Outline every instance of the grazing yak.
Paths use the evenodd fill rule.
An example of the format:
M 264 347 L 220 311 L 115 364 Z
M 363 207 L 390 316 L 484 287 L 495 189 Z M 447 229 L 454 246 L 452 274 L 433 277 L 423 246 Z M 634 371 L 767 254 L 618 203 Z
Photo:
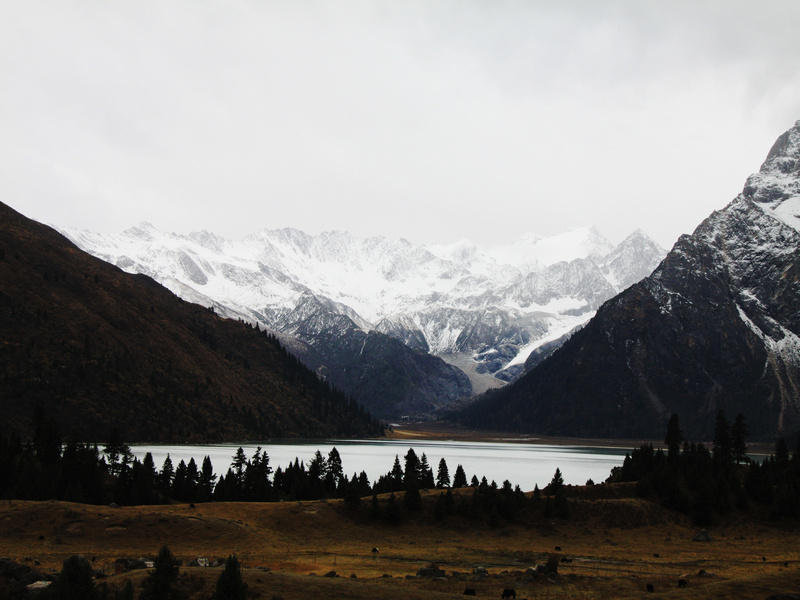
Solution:
M 654 588 L 653 584 L 648 584 L 650 583 L 646 584 L 646 591 L 649 592 L 654 592 Z
M 504 589 L 501 596 L 501 600 L 505 600 L 511 598 L 515 599 L 516 600 L 516 594 L 515 590 L 510 588 L 505 588 L 507 589 Z
M 688 583 L 689 582 L 685 579 L 679 579 L 678 582 L 678 586 L 679 588 L 683 588 L 687 587 Z
M 476 596 L 476 589 L 474 588 L 467 588 L 463 590 L 463 595 L 472 596 Z

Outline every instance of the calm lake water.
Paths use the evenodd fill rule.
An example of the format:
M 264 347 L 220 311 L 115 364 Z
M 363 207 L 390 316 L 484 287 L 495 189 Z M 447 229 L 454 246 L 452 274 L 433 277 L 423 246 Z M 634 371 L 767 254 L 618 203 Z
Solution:
M 297 457 L 307 465 L 318 449 L 325 457 L 335 446 L 341 457 L 344 471 L 348 476 L 365 471 L 371 483 L 391 470 L 396 455 L 402 464 L 409 448 L 413 448 L 419 458 L 424 452 L 435 477 L 441 457 L 445 459 L 452 480 L 458 464 L 462 465 L 469 480 L 474 475 L 496 481 L 499 486 L 506 480 L 526 491 L 531 491 L 536 483 L 541 488 L 549 484 L 557 467 L 561 470 L 565 483 L 581 485 L 591 478 L 595 483 L 603 482 L 609 475 L 612 468 L 621 465 L 625 455 L 632 447 L 621 448 L 545 445 L 524 443 L 492 442 L 385 440 L 310 440 L 287 443 L 265 442 L 259 446 L 269 454 L 271 468 L 285 467 Z M 134 454 L 141 460 L 148 451 L 152 453 L 156 466 L 159 471 L 168 453 L 175 467 L 182 460 L 188 463 L 192 456 L 200 468 L 204 456 L 209 456 L 216 474 L 225 474 L 240 443 L 220 445 L 173 446 L 165 445 L 139 445 L 130 447 Z M 240 444 L 249 458 L 254 454 L 259 444 Z

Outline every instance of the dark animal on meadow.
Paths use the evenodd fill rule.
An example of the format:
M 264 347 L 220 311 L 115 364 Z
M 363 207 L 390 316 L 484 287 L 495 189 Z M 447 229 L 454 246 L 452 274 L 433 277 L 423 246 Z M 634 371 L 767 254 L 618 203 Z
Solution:
M 571 563 L 573 562 L 572 559 L 566 557 L 562 557 L 560 562 L 563 563 Z
M 476 596 L 476 590 L 473 588 L 467 588 L 463 590 L 463 595 L 472 596 Z
M 654 553 L 653 556 L 655 558 L 660 558 L 660 555 L 658 553 Z
M 373 547 L 371 552 L 374 558 L 378 558 L 377 557 L 379 553 L 379 549 L 377 547 Z
M 557 552 L 561 552 L 562 550 L 560 546 L 555 546 L 554 550 Z
M 189 507 L 190 509 L 194 509 L 197 507 L 193 504 L 195 503 L 190 503 Z
M 766 562 L 766 559 L 763 555 L 762 558 L 762 562 Z
M 789 566 L 789 561 L 785 561 L 784 563 L 784 567 L 788 568 Z
M 507 589 L 504 589 L 501 596 L 501 600 L 504 600 L 508 598 L 514 598 L 514 600 L 516 600 L 516 594 L 515 590 L 510 588 L 505 588 Z
M 654 588 L 653 584 L 646 584 L 646 591 L 649 592 L 654 592 Z
M 679 579 L 678 582 L 678 586 L 679 588 L 683 588 L 687 587 L 688 583 L 686 579 Z

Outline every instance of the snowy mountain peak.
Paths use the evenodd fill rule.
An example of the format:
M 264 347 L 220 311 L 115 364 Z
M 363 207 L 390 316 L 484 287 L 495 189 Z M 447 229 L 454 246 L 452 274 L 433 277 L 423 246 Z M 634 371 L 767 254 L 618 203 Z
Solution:
M 568 262 L 580 258 L 600 258 L 611 252 L 615 248 L 594 226 L 571 229 L 565 232 L 549 237 L 544 237 L 536 235 L 527 235 L 523 236 L 500 252 L 498 256 L 510 251 L 511 254 L 522 256 L 524 261 L 529 264 L 536 263 L 546 267 L 562 261 Z
M 187 238 L 199 245 L 216 253 L 223 253 L 225 245 L 225 240 L 211 232 L 204 230 L 197 232 L 191 232 Z
M 743 196 L 755 202 L 775 217 L 796 230 L 800 231 L 800 120 L 794 126 L 779 137 L 771 149 L 759 172 L 749 176 L 742 192 Z
M 137 225 L 129 228 L 123 231 L 122 235 L 126 237 L 147 241 L 152 241 L 159 232 L 150 222 L 142 222 Z
M 189 299 L 201 297 L 227 307 L 229 314 L 244 315 L 277 332 L 293 335 L 312 346 L 321 344 L 320 336 L 336 339 L 346 322 L 345 330 L 380 331 L 417 349 L 439 355 L 458 353 L 480 357 L 486 372 L 494 373 L 515 358 L 521 349 L 554 332 L 580 325 L 607 299 L 626 286 L 650 274 L 665 253 L 640 231 L 615 248 L 593 227 L 581 227 L 550 238 L 530 233 L 503 247 L 484 248 L 468 240 L 440 246 L 413 245 L 406 240 L 381 237 L 359 237 L 344 231 L 329 231 L 314 236 L 293 228 L 261 230 L 236 243 L 204 230 L 184 236 L 160 232 L 145 222 L 114 237 L 71 230 L 66 233 L 78 246 L 128 271 L 147 274 Z

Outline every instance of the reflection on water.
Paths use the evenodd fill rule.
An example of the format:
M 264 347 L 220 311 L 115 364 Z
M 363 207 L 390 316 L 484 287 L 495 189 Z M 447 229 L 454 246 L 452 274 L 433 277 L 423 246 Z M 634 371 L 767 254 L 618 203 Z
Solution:
M 625 455 L 632 448 L 621 448 L 545 445 L 520 443 L 488 442 L 392 440 L 311 440 L 299 442 L 283 443 L 270 441 L 260 445 L 268 454 L 272 468 L 285 467 L 297 458 L 307 464 L 318 449 L 326 456 L 335 445 L 341 457 L 344 471 L 348 476 L 365 471 L 371 482 L 391 470 L 395 457 L 399 455 L 401 466 L 408 448 L 413 448 L 419 458 L 424 452 L 435 477 L 440 459 L 445 458 L 452 479 L 458 464 L 462 465 L 469 481 L 475 474 L 479 479 L 483 476 L 501 486 L 505 479 L 527 491 L 531 491 L 536 483 L 541 488 L 548 484 L 557 468 L 561 470 L 565 483 L 581 485 L 591 478 L 596 484 L 605 481 L 613 467 L 621 465 Z M 175 467 L 182 460 L 188 463 L 193 456 L 199 467 L 205 456 L 209 456 L 218 475 L 226 472 L 239 445 L 235 444 L 186 446 L 152 445 L 131 446 L 133 453 L 141 460 L 148 451 L 152 453 L 156 466 L 159 471 L 168 453 Z M 249 458 L 260 444 L 241 445 Z

